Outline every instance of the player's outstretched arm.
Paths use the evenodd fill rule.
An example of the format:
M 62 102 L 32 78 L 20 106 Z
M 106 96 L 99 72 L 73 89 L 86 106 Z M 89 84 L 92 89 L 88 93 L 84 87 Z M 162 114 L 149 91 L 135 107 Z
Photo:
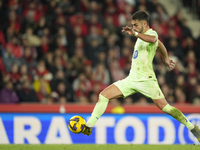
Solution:
M 163 60 L 167 66 L 170 70 L 173 70 L 175 66 L 175 62 L 172 61 L 174 60 L 169 59 L 167 51 L 163 43 L 159 40 L 158 43 L 158 49 L 162 56 Z
M 129 35 L 133 35 L 137 37 L 138 38 L 142 39 L 144 41 L 151 43 L 155 43 L 157 40 L 156 36 L 148 35 L 140 33 L 137 32 L 132 29 L 132 27 L 131 27 L 125 26 L 127 27 L 122 27 L 122 32 L 125 32 Z

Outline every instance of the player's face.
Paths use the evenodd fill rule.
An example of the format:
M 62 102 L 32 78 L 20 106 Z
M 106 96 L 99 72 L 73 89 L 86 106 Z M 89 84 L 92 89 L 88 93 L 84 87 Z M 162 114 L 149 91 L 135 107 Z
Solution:
M 133 30 L 139 33 L 143 33 L 144 27 L 144 21 L 142 20 L 132 20 L 131 23 L 133 27 Z

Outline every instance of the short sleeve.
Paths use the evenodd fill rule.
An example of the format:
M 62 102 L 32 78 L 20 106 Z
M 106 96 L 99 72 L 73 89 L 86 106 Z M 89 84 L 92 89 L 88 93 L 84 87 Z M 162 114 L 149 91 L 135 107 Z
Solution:
M 156 36 L 158 39 L 158 35 L 156 31 L 152 30 L 146 33 L 147 35 Z

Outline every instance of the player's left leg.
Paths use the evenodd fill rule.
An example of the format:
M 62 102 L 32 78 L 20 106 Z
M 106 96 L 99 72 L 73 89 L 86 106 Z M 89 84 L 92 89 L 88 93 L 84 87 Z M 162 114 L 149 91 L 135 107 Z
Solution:
M 83 130 L 82 133 L 86 135 L 90 135 L 92 133 L 92 129 L 95 124 L 97 121 L 105 111 L 107 107 L 109 100 L 113 99 L 114 98 L 118 98 L 123 96 L 122 92 L 118 88 L 115 84 L 113 84 L 111 85 L 102 91 L 99 95 L 99 99 L 95 106 L 91 116 Z
M 153 100 L 157 107 L 163 111 L 164 112 L 170 115 L 177 120 L 187 127 L 193 134 L 198 140 L 200 143 L 200 130 L 198 126 L 197 125 L 193 125 L 180 110 L 174 107 L 169 105 L 165 99 L 166 98 L 162 98 L 160 99 L 153 99 Z

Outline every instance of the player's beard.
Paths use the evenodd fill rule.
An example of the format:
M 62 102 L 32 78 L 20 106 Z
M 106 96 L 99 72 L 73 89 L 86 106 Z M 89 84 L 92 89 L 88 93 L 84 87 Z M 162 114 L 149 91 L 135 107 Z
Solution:
M 141 33 L 143 33 L 143 29 L 144 31 L 143 24 L 142 26 L 138 32 Z

